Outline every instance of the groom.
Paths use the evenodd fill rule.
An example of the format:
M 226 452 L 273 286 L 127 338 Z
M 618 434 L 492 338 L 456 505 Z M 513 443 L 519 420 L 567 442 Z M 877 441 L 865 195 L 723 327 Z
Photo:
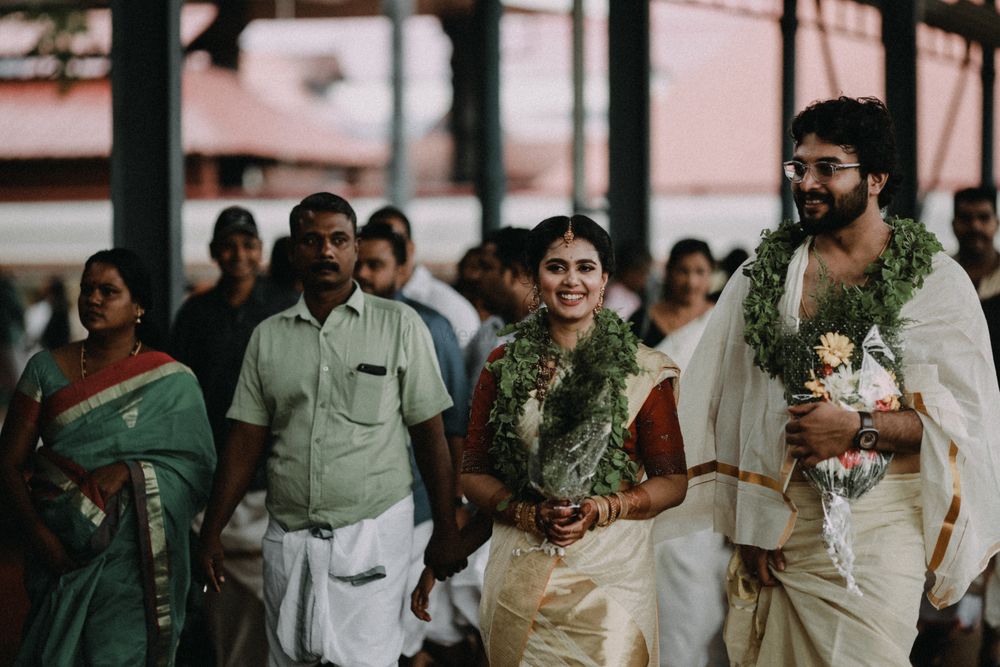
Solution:
M 986 326 L 976 295 L 960 267 L 942 252 L 936 239 L 917 222 L 881 217 L 898 184 L 892 120 L 881 100 L 841 98 L 809 105 L 793 121 L 794 155 L 782 166 L 792 185 L 800 221 L 767 234 L 748 265 L 728 283 L 685 377 L 680 409 L 689 466 L 689 502 L 740 547 L 731 567 L 730 611 L 726 629 L 727 649 L 734 664 L 908 664 L 926 569 L 935 575 L 929 597 L 938 607 L 955 602 L 986 563 L 1000 536 L 995 498 L 1000 491 L 996 452 L 1000 444 L 1000 401 Z M 788 407 L 782 376 L 789 356 L 780 334 L 817 315 L 828 316 L 836 299 L 850 300 L 853 323 L 890 322 L 901 343 L 903 406 L 896 411 L 853 412 L 826 400 Z M 851 502 L 855 576 L 863 597 L 850 592 L 825 550 L 821 496 L 800 471 L 853 449 L 873 450 L 893 457 L 886 476 L 872 491 Z

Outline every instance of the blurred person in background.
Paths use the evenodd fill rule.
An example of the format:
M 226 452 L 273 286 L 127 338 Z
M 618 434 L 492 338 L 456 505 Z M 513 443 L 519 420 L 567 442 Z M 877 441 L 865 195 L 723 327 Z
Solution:
M 415 262 L 415 248 L 410 221 L 401 210 L 393 206 L 384 206 L 370 215 L 368 223 L 378 222 L 390 224 L 396 233 L 401 235 L 407 242 L 407 263 L 403 270 L 401 288 L 403 296 L 423 304 L 439 312 L 449 320 L 461 347 L 465 349 L 480 326 L 479 314 L 474 306 L 451 286 L 433 276 L 428 268 Z
M 713 303 L 717 302 L 722 290 L 730 279 L 740 268 L 744 262 L 748 259 L 749 255 L 745 249 L 737 247 L 730 251 L 723 259 L 719 261 L 714 276 L 712 293 L 708 297 Z
M 480 245 L 468 249 L 458 263 L 456 280 L 454 285 L 455 289 L 475 307 L 479 315 L 481 321 L 485 321 L 492 313 L 487 307 L 482 291 L 481 280 L 483 272 L 489 269 L 483 265 L 492 260 Z
M 616 257 L 619 261 L 617 274 L 610 279 L 605 296 L 604 307 L 613 310 L 624 320 L 628 321 L 635 312 L 643 308 L 646 298 L 646 292 L 652 264 L 652 258 L 644 243 L 628 242 L 616 249 Z
M 64 284 L 60 276 L 50 276 L 43 285 L 37 301 L 27 308 L 25 315 L 25 344 L 29 355 L 44 349 L 52 350 L 70 343 L 69 305 Z
M 984 574 L 970 588 L 958 603 L 940 610 L 934 608 L 925 597 L 921 600 L 919 627 L 920 631 L 911 655 L 912 662 L 919 667 L 926 665 L 974 664 L 980 653 L 982 665 L 996 665 L 1000 660 L 997 643 L 1000 624 L 1000 582 L 995 575 L 995 557 Z M 997 190 L 989 185 L 962 189 L 954 193 L 952 229 L 960 248 L 954 257 L 968 274 L 980 298 L 990 335 L 995 367 L 1000 358 L 1000 255 L 994 246 L 998 225 L 996 206 Z
M 980 300 L 986 300 L 1000 293 L 1000 254 L 993 243 L 998 229 L 998 221 L 996 209 L 996 189 L 991 186 L 967 188 L 956 192 L 954 196 L 954 210 L 952 228 L 959 245 L 958 252 L 953 258 L 959 263 L 969 276 L 977 290 Z
M 498 334 L 507 325 L 520 321 L 529 314 L 532 306 L 532 279 L 524 257 L 529 230 L 520 228 L 506 227 L 491 233 L 482 246 L 484 254 L 482 275 L 480 284 L 487 308 L 494 313 L 484 321 L 465 351 L 466 370 L 470 388 L 474 388 L 486 361 L 492 351 L 506 340 Z
M 275 286 L 289 295 L 292 301 L 297 300 L 302 290 L 300 282 L 296 277 L 290 260 L 291 238 L 286 235 L 276 239 L 272 247 L 268 269 L 268 275 Z
M 185 616 L 185 602 L 190 581 L 189 524 L 207 496 L 216 457 L 202 395 L 192 371 L 150 345 L 157 337 L 147 318 L 152 289 L 148 274 L 135 253 L 119 248 L 99 252 L 86 260 L 77 307 L 88 338 L 51 351 L 40 351 L 31 358 L 21 378 L 0 438 L 0 485 L 3 501 L 18 519 L 31 555 L 26 561 L 25 583 L 32 603 L 17 665 L 113 665 L 172 664 Z M 24 476 L 29 463 L 34 471 L 26 485 Z
M 661 664 L 699 667 L 729 664 L 721 632 L 726 612 L 725 575 L 731 552 L 723 536 L 709 529 L 658 542 L 655 547 L 657 580 L 660 653 Z M 637 334 L 644 343 L 666 354 L 680 366 L 682 385 L 689 362 L 709 320 L 713 303 L 708 299 L 714 262 L 708 244 L 698 239 L 681 239 L 672 248 L 667 262 L 663 286 L 663 300 L 651 305 L 646 313 L 637 313 L 632 322 L 638 323 Z
M 673 349 L 672 358 L 689 359 L 707 323 L 713 304 L 708 298 L 715 261 L 706 242 L 696 239 L 681 239 L 671 248 L 664 276 L 662 299 L 652 304 L 644 311 L 639 311 L 631 318 L 636 334 L 644 344 L 654 348 L 663 343 Z
M 442 377 L 454 404 L 441 414 L 454 468 L 458 470 L 467 428 L 469 395 L 461 351 L 449 322 L 439 313 L 402 295 L 398 290 L 406 260 L 406 240 L 385 223 L 369 223 L 359 230 L 358 262 L 355 267 L 355 278 L 362 290 L 369 294 L 403 302 L 415 310 L 430 331 Z M 458 575 L 435 589 L 430 601 L 430 613 L 435 617 L 431 624 L 424 624 L 404 607 L 402 619 L 405 635 L 403 654 L 414 665 L 429 664 L 430 654 L 422 650 L 426 640 L 432 644 L 433 653 L 440 656 L 449 664 L 465 664 L 470 656 L 463 655 L 465 635 L 463 625 L 477 627 L 480 583 L 463 615 L 461 607 L 455 609 L 449 597 L 449 590 Z M 410 461 L 414 476 L 414 533 L 407 590 L 412 590 L 424 568 L 423 554 L 431 535 L 432 527 L 430 501 L 411 448 Z M 461 505 L 461 490 L 456 476 L 456 505 Z M 465 514 L 458 515 L 459 524 L 464 523 Z
M 0 408 L 6 407 L 14 390 L 22 364 L 22 341 L 24 333 L 24 308 L 16 287 L 12 279 L 4 273 L 0 272 Z
M 282 289 L 261 274 L 262 246 L 256 222 L 251 212 L 243 207 L 231 206 L 221 211 L 216 220 L 208 252 L 222 273 L 214 287 L 185 301 L 175 317 L 168 347 L 171 354 L 193 370 L 202 388 L 216 447 L 221 449 L 230 426 L 225 417 L 235 391 L 244 354 L 254 328 L 264 319 L 293 305 L 299 297 L 293 290 Z M 235 555 L 227 563 L 232 580 L 221 595 L 203 597 L 203 625 L 191 624 L 182 644 L 182 658 L 204 663 L 208 658 L 195 658 L 209 648 L 196 634 L 206 629 L 217 666 L 252 664 L 266 659 L 267 649 L 264 630 L 261 543 L 267 524 L 265 504 L 265 471 L 262 463 L 249 490 L 223 535 L 224 545 Z

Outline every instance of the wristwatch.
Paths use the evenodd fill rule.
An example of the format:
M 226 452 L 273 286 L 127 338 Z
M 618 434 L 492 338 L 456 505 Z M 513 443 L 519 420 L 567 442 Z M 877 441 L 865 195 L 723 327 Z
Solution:
M 853 444 L 860 449 L 869 451 L 875 450 L 879 439 L 879 432 L 875 427 L 874 420 L 870 412 L 860 411 L 860 427 L 854 437 Z

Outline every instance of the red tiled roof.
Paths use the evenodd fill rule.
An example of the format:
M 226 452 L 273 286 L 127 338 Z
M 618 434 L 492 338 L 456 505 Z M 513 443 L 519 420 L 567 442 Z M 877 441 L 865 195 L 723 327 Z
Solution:
M 387 150 L 377 143 L 357 140 L 268 106 L 240 86 L 236 74 L 213 66 L 201 69 L 188 66 L 182 76 L 182 140 L 185 154 L 211 156 L 244 155 L 290 162 L 332 165 L 344 167 L 380 167 L 387 160 Z M 0 160 L 97 158 L 110 156 L 112 123 L 110 80 L 86 80 L 72 83 L 66 92 L 61 92 L 58 83 L 46 81 L 0 81 Z

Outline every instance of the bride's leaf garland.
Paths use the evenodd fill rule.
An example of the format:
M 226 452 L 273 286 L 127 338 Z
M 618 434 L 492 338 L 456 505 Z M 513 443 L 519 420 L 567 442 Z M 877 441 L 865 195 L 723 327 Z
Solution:
M 900 310 L 931 271 L 932 256 L 943 248 L 938 240 L 919 223 L 909 219 L 896 218 L 887 222 L 891 229 L 892 236 L 885 250 L 865 271 L 869 278 L 865 286 L 830 286 L 829 292 L 820 300 L 814 320 L 823 321 L 828 328 L 833 320 L 879 326 L 885 339 L 895 341 L 901 327 Z M 774 377 L 785 377 L 793 369 L 785 368 L 790 357 L 787 353 L 789 332 L 783 324 L 778 305 L 783 295 L 787 270 L 794 252 L 808 236 L 799 224 L 787 221 L 771 232 L 763 231 L 754 262 L 743 270 L 750 283 L 748 294 L 744 301 L 745 339 L 754 352 L 754 364 Z
M 609 444 L 597 467 L 590 494 L 598 495 L 617 491 L 621 481 L 636 483 L 638 467 L 628 456 L 622 446 L 627 425 L 628 403 L 625 393 L 626 378 L 639 372 L 636 357 L 638 342 L 628 323 L 624 322 L 612 311 L 605 309 L 596 314 L 593 329 L 573 350 L 564 350 L 552 341 L 548 329 L 546 311 L 542 309 L 518 323 L 506 327 L 500 335 L 515 334 L 514 340 L 507 344 L 504 356 L 490 364 L 489 369 L 497 377 L 497 397 L 488 420 L 496 431 L 489 450 L 496 472 L 513 494 L 514 499 L 522 499 L 531 495 L 528 473 L 528 451 L 518 435 L 517 425 L 543 366 L 551 359 L 567 371 L 547 393 L 542 408 L 542 430 L 551 433 L 567 433 L 583 414 L 592 417 L 606 414 L 611 423 Z M 614 397 L 610 403 L 603 399 L 607 396 Z

